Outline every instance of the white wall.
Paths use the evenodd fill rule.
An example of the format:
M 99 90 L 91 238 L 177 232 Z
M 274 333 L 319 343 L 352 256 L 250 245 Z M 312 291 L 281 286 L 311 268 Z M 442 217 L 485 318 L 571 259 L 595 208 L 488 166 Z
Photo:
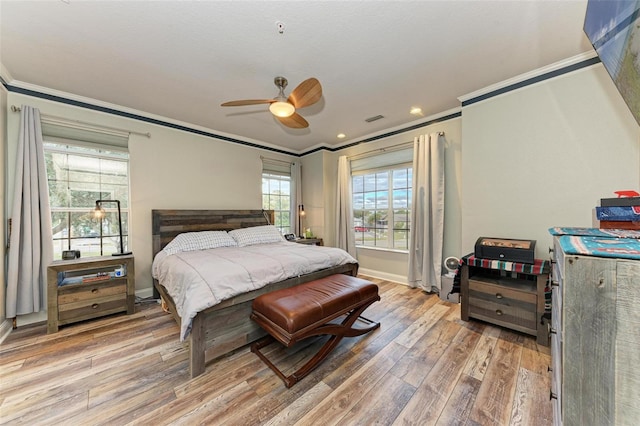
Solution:
M 316 195 L 322 192 L 324 200 L 324 232 L 325 244 L 332 245 L 335 241 L 335 214 L 337 179 L 337 164 L 339 156 L 345 155 L 350 156 L 412 141 L 417 136 L 434 132 L 445 132 L 446 147 L 445 152 L 445 214 L 444 257 L 461 255 L 460 244 L 460 200 L 461 190 L 460 186 L 461 176 L 461 126 L 459 118 L 454 118 L 371 142 L 358 145 L 333 152 L 316 153 L 303 157 L 303 167 L 311 167 L 315 170 L 322 169 L 324 173 L 322 181 L 316 179 L 311 183 L 304 182 L 305 200 L 309 191 Z M 408 253 L 368 248 L 357 248 L 357 257 L 362 272 L 381 278 L 406 283 L 408 272 Z M 427 122 L 438 117 L 429 117 L 421 121 Z M 441 115 L 443 116 L 453 113 L 449 111 Z
M 103 125 L 151 133 L 151 138 L 132 134 L 129 141 L 130 163 L 131 217 L 130 228 L 130 248 L 135 255 L 136 269 L 136 293 L 143 297 L 150 296 L 152 287 L 151 269 L 152 255 L 151 232 L 151 209 L 262 209 L 261 190 L 261 176 L 262 170 L 261 155 L 291 161 L 293 157 L 172 129 L 167 127 L 137 121 L 10 92 L 7 97 L 9 105 L 25 104 L 39 108 L 41 113 Z M 12 188 L 13 181 L 15 150 L 17 141 L 20 114 L 8 112 L 8 165 L 7 176 L 10 181 L 7 187 Z M 11 207 L 11 200 L 7 200 L 7 212 Z
M 323 239 L 325 245 L 331 245 L 332 243 L 327 234 L 326 222 L 324 216 L 326 211 L 323 196 L 324 184 L 323 186 L 324 174 L 323 169 L 322 152 L 317 152 L 301 158 L 302 169 L 303 197 L 303 202 L 305 210 L 305 216 L 302 223 L 303 228 L 310 228 L 314 235 Z
M 547 230 L 554 226 L 592 227 L 592 212 L 600 198 L 614 196 L 613 191 L 624 189 L 640 189 L 639 178 L 640 130 L 602 65 L 598 64 L 463 107 L 462 115 L 462 247 L 464 252 L 472 252 L 476 239 L 481 236 L 488 236 L 537 240 L 536 257 L 547 258 L 551 239 Z

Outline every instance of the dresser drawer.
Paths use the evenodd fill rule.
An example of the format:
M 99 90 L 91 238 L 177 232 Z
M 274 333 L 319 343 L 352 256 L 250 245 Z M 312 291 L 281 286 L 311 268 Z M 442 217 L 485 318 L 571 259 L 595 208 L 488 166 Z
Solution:
M 555 260 L 554 271 L 553 276 L 554 274 L 554 279 L 558 280 L 562 280 L 564 278 L 565 270 L 564 271 L 565 265 L 565 257 L 566 255 L 562 249 L 559 240 L 556 236 L 554 239 L 554 254 Z
M 551 382 L 551 388 L 553 393 L 559 396 L 561 394 L 562 368 L 562 344 L 559 335 L 553 333 L 551 336 Z
M 561 426 L 563 425 L 561 417 L 561 403 L 560 399 L 556 398 L 557 399 L 552 399 L 553 424 L 553 426 Z

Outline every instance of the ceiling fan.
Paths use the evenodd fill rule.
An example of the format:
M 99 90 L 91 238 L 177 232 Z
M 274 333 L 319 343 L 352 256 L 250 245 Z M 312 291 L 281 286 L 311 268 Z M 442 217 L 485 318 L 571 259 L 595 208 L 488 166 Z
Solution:
M 291 128 L 307 128 L 310 124 L 295 110 L 309 106 L 319 101 L 322 95 L 322 88 L 319 81 L 315 78 L 309 78 L 298 85 L 291 93 L 287 99 L 284 95 L 284 90 L 288 83 L 286 78 L 280 76 L 274 78 L 274 84 L 278 87 L 279 91 L 278 95 L 272 99 L 259 99 L 230 101 L 220 104 L 224 107 L 229 106 L 242 106 L 258 104 L 270 104 L 269 109 L 274 116 L 284 125 Z

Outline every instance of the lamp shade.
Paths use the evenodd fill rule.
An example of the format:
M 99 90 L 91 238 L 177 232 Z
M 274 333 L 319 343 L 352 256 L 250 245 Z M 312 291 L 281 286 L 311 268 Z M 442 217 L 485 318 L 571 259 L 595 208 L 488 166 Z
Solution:
M 287 102 L 281 101 L 277 101 L 270 104 L 269 108 L 272 113 L 273 114 L 278 117 L 288 117 L 294 114 L 296 108 L 291 104 Z

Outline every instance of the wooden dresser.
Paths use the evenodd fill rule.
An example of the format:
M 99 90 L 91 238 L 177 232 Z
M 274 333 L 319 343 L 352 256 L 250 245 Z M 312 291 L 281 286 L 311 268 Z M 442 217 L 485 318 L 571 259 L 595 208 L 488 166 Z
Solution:
M 501 261 L 495 261 L 468 256 L 463 259 L 461 274 L 461 318 L 466 321 L 473 318 L 536 336 L 537 343 L 545 346 L 549 345 L 548 329 L 544 322 L 545 304 L 545 289 L 548 279 L 548 261 L 536 260 L 535 265 Z
M 551 391 L 555 425 L 636 425 L 640 423 L 640 261 L 566 254 L 562 249 L 556 236 L 554 243 L 552 277 L 551 368 L 552 380 Z
M 120 312 L 133 313 L 135 300 L 134 261 L 133 254 L 122 256 L 108 256 L 55 261 L 48 267 L 47 284 L 47 299 L 48 333 L 54 333 L 58 331 L 59 326 Z

